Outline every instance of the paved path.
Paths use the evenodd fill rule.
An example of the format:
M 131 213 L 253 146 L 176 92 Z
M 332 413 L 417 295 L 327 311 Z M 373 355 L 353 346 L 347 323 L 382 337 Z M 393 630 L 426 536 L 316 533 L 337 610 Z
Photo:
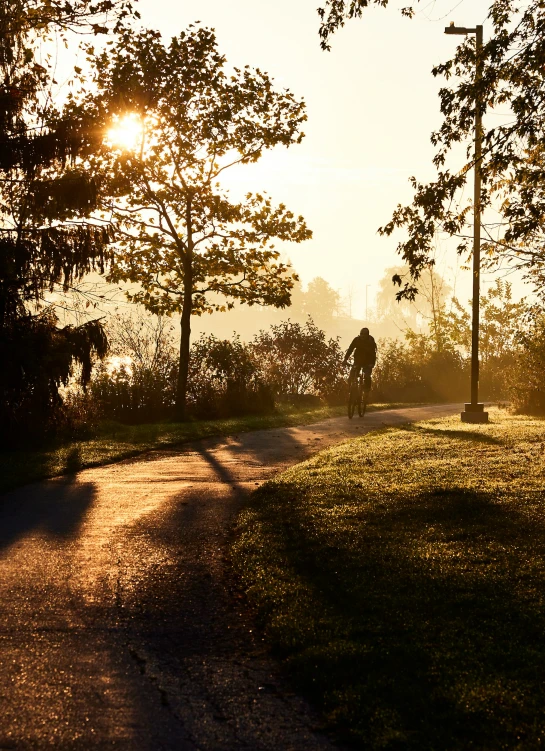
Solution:
M 370 413 L 363 422 L 338 418 L 299 428 L 274 429 L 196 442 L 171 451 L 151 453 L 141 458 L 21 488 L 0 498 L 0 749 L 102 749 L 231 751 L 239 749 L 289 751 L 332 749 L 332 744 L 320 733 L 316 717 L 301 699 L 292 694 L 254 629 L 243 600 L 233 589 L 226 560 L 235 519 L 247 492 L 278 471 L 328 445 L 377 427 L 458 412 L 459 404 Z

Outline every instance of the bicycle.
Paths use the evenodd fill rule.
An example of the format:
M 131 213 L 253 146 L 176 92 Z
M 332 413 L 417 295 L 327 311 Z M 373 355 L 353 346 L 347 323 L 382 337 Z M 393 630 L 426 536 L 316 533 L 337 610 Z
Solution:
M 349 379 L 349 395 L 347 407 L 348 409 L 348 418 L 352 420 L 357 405 L 359 417 L 364 417 L 366 410 L 370 388 L 370 369 L 353 365 L 350 372 Z

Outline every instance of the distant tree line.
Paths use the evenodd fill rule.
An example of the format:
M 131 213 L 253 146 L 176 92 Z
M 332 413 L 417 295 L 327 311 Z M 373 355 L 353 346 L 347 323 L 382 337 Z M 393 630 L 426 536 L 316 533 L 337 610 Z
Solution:
M 272 412 L 279 401 L 343 404 L 347 395 L 347 372 L 339 339 L 330 338 L 310 319 L 305 323 L 286 321 L 261 332 L 246 343 L 236 336 L 227 340 L 204 334 L 191 345 L 188 384 L 188 416 L 195 418 L 211 418 Z M 173 325 L 167 318 L 141 314 L 111 317 L 106 326 L 111 349 L 109 357 L 97 364 L 86 391 L 75 383 L 64 398 L 73 422 L 64 423 L 63 430 L 86 431 L 98 421 L 111 419 L 126 422 L 146 422 L 175 418 L 178 358 Z M 426 333 L 407 331 L 405 339 L 379 339 L 379 358 L 373 374 L 372 401 L 377 402 L 407 402 L 462 401 L 467 397 L 470 374 L 470 307 L 457 304 L 442 308 Z M 499 281 L 482 298 L 482 350 L 481 389 L 484 400 L 511 402 L 518 411 L 545 414 L 545 312 L 522 301 L 512 301 L 510 284 Z

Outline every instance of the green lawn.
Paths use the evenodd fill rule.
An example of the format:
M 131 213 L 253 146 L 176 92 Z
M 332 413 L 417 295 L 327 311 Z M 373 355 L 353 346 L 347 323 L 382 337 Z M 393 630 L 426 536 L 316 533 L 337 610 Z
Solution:
M 313 423 L 330 417 L 334 417 L 345 413 L 345 408 L 321 406 L 302 407 L 280 404 L 274 414 L 218 420 L 132 425 L 124 425 L 117 423 L 106 423 L 100 426 L 95 435 L 83 440 L 65 442 L 36 450 L 5 452 L 0 453 L 0 493 L 28 483 L 55 476 L 73 473 L 83 468 L 111 463 L 134 456 L 150 450 L 170 447 L 196 439 L 262 429 Z M 408 406 L 400 404 L 374 404 L 370 410 Z
M 256 490 L 241 517 L 232 559 L 270 644 L 287 665 L 297 686 L 321 707 L 328 726 L 365 749 L 538 749 L 545 743 L 545 421 L 493 410 L 489 426 L 463 425 L 457 416 L 386 430 L 344 443 L 295 467 Z

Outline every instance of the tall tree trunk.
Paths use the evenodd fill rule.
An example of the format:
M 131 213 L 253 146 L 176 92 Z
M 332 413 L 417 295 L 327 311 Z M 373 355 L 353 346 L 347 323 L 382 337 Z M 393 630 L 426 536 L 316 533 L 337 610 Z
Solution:
M 190 345 L 191 323 L 191 294 L 184 294 L 184 300 L 180 324 L 180 336 L 179 367 L 176 398 L 176 415 L 177 419 L 182 421 L 186 419 L 186 403 L 189 363 Z
M 183 259 L 184 269 L 184 291 L 182 312 L 180 324 L 181 329 L 180 336 L 179 367 L 175 410 L 177 419 L 183 422 L 186 418 L 186 409 L 188 374 L 189 366 L 191 325 L 193 282 L 193 246 L 191 222 L 192 215 L 191 208 L 191 199 L 188 198 L 186 212 L 187 234 L 187 243 Z

